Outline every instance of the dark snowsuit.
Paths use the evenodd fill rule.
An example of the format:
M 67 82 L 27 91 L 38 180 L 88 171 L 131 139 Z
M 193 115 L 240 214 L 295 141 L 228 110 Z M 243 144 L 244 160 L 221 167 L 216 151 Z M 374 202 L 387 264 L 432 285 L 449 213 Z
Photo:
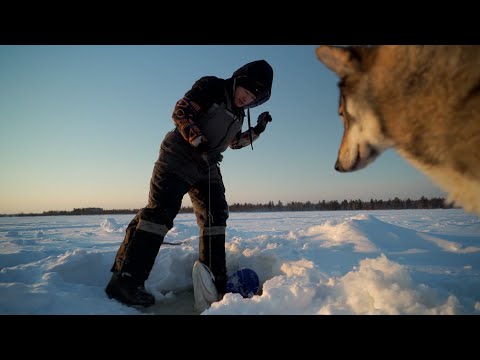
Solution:
M 260 131 L 255 132 L 255 127 L 242 133 L 242 127 L 244 119 L 244 109 L 236 107 L 233 103 L 233 93 L 236 82 L 248 77 L 264 85 L 267 92 L 248 107 L 255 107 L 269 99 L 273 76 L 270 65 L 262 60 L 245 65 L 235 72 L 231 79 L 222 79 L 211 76 L 200 78 L 176 105 L 173 114 L 173 118 L 176 128 L 166 135 L 161 145 L 159 157 L 155 164 L 151 178 L 148 205 L 139 211 L 126 230 L 126 236 L 118 251 L 111 271 L 117 274 L 128 273 L 135 282 L 142 284 L 148 278 L 165 235 L 173 226 L 174 220 L 180 209 L 183 197 L 187 192 L 190 196 L 200 231 L 199 260 L 211 269 L 215 277 L 215 285 L 220 293 L 225 293 L 226 282 L 225 235 L 226 222 L 229 216 L 228 207 L 225 197 L 225 190 L 219 166 L 224 151 L 229 147 L 237 149 L 250 145 L 250 135 L 253 140 L 257 139 Z M 202 135 L 207 139 L 210 146 L 206 156 L 193 147 L 192 143 L 197 137 Z

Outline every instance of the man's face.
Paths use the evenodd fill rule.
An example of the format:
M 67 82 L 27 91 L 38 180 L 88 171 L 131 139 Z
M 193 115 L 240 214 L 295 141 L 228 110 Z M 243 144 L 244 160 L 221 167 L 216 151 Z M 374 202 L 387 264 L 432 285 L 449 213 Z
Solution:
M 235 91 L 234 98 L 234 102 L 236 106 L 241 108 L 246 106 L 250 104 L 256 99 L 255 95 L 245 88 L 241 86 L 237 86 Z

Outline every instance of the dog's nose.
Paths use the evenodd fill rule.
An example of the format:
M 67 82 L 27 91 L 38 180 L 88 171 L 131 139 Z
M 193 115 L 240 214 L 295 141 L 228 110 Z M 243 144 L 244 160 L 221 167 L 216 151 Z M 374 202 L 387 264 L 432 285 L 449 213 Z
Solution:
M 342 172 L 342 169 L 338 159 L 337 160 L 334 167 L 336 171 Z

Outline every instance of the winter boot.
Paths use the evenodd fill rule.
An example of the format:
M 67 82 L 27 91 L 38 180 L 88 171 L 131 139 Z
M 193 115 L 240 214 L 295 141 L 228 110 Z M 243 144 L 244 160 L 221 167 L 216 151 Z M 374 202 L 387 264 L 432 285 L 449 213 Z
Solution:
M 199 252 L 199 260 L 210 269 L 214 276 L 214 283 L 218 292 L 222 297 L 226 292 L 227 275 L 226 266 L 225 237 L 224 233 L 219 235 L 212 235 L 208 236 L 202 235 L 200 237 Z
M 114 273 L 105 290 L 109 298 L 113 298 L 122 303 L 128 305 L 137 305 L 147 307 L 152 305 L 156 302 L 154 296 L 147 292 L 144 286 L 143 282 L 139 282 L 132 278 L 128 273 L 118 274 Z

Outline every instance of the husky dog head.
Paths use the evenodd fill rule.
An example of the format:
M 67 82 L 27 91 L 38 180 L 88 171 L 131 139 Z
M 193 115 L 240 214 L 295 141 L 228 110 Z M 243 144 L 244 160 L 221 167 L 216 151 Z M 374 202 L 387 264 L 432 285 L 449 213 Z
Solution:
M 339 101 L 339 115 L 343 123 L 344 131 L 335 167 L 338 172 L 349 172 L 361 169 L 371 163 L 384 151 L 393 145 L 385 135 L 379 116 L 369 100 L 369 94 L 368 73 L 365 68 L 369 65 L 371 54 L 360 47 L 354 47 L 344 48 L 328 46 L 320 46 L 316 51 L 317 58 L 340 77 L 339 88 L 340 92 Z
M 449 195 L 447 201 L 452 202 L 480 215 L 480 45 L 385 45 L 381 46 L 355 46 L 343 47 L 321 46 L 316 49 L 317 58 L 339 76 L 339 114 L 345 127 L 335 166 L 336 171 L 349 172 L 361 169 L 371 163 L 386 149 L 393 148 L 416 168 L 426 174 Z

